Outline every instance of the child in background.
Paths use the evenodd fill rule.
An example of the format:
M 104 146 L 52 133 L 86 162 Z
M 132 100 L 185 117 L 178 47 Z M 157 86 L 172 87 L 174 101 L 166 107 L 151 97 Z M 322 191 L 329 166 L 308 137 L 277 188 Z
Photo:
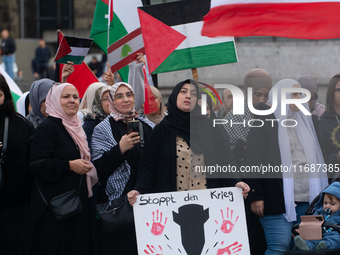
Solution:
M 334 223 L 338 225 L 340 222 L 340 182 L 334 182 L 329 186 L 322 192 L 319 200 L 315 206 L 315 211 L 314 215 L 323 215 L 326 222 Z M 323 235 L 322 240 L 314 240 L 306 241 L 301 238 L 301 236 L 297 236 L 293 239 L 296 246 L 299 250 L 323 250 L 340 248 L 340 234 L 336 231 L 332 231 L 332 229 L 328 229 Z

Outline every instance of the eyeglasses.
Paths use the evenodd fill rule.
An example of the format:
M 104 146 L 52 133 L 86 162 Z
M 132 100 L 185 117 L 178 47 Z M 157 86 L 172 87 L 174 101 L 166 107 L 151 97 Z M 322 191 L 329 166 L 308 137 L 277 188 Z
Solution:
M 126 95 L 122 94 L 118 94 L 114 97 L 116 100 L 120 100 L 124 99 L 124 96 L 129 99 L 133 97 L 133 93 L 131 92 L 127 92 L 129 93 L 124 94 Z
M 101 102 L 103 102 L 110 100 L 109 99 L 109 97 L 107 96 L 103 98 L 102 97 Z

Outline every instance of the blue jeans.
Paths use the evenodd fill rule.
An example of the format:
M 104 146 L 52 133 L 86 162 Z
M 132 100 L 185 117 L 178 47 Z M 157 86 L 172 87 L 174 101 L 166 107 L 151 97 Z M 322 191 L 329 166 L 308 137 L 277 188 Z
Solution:
M 264 230 L 266 240 L 267 244 L 267 249 L 264 255 L 283 255 L 286 250 L 289 250 L 291 241 L 291 234 L 292 222 L 287 222 L 282 213 L 277 215 L 269 215 L 262 217 L 260 217 L 260 221 Z
M 4 63 L 5 67 L 5 70 L 8 75 L 13 79 L 14 79 L 14 73 L 13 69 L 14 61 L 14 54 L 13 54 L 9 56 L 8 55 L 6 56 L 7 55 L 2 55 L 2 59 Z

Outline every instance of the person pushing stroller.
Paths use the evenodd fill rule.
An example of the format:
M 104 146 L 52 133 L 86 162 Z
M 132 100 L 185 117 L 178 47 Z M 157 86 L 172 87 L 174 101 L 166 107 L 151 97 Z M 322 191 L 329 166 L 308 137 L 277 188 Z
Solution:
M 335 182 L 330 185 L 321 193 L 319 201 L 315 205 L 315 211 L 314 215 L 323 215 L 325 222 L 329 222 L 338 225 L 340 222 L 340 182 Z M 323 250 L 340 248 L 340 235 L 337 231 L 333 231 L 329 227 L 323 235 L 322 240 L 312 240 L 306 241 L 301 238 L 301 236 L 295 236 L 294 241 L 296 247 L 300 250 Z

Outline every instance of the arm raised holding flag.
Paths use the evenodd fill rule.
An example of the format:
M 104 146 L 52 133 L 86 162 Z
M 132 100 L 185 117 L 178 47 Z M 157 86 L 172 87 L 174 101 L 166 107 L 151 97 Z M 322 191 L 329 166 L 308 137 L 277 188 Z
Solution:
M 62 72 L 62 76 L 61 74 L 62 79 L 61 81 L 62 83 L 66 83 L 67 81 L 67 77 L 73 73 L 74 71 L 74 63 L 70 61 L 69 60 L 67 65 L 66 63 L 63 67 Z
M 104 74 L 104 78 L 103 78 L 106 83 L 111 86 L 115 83 L 115 77 L 110 68 L 110 66 L 108 62 L 106 63 L 107 65 L 107 70 Z

